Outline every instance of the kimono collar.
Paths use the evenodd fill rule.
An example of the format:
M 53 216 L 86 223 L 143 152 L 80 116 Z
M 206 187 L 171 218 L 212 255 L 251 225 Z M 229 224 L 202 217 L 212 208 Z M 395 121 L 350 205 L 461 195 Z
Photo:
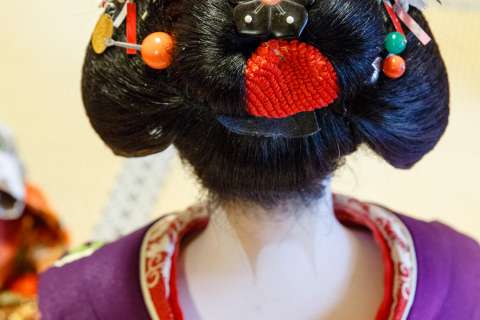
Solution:
M 417 281 L 417 262 L 413 239 L 406 225 L 398 218 L 396 214 L 385 208 L 353 199 L 342 195 L 334 195 L 334 205 L 336 218 L 346 226 L 366 228 L 371 232 L 382 253 L 384 268 L 384 295 L 382 303 L 377 312 L 376 320 L 406 320 L 414 301 Z M 155 320 L 184 320 L 178 299 L 176 283 L 176 265 L 182 238 L 186 235 L 201 231 L 207 226 L 210 214 L 208 204 L 192 207 L 185 211 L 165 216 L 152 225 L 145 234 L 142 244 L 140 256 L 140 278 L 143 297 L 151 318 Z

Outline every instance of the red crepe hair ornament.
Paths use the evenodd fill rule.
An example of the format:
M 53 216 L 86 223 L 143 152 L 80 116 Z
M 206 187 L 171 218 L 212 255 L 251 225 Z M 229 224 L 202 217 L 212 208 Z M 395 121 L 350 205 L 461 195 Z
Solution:
M 318 49 L 310 45 L 298 41 L 276 40 L 271 40 L 262 44 L 247 62 L 246 79 L 247 113 L 257 117 L 281 119 L 303 112 L 309 112 L 329 106 L 338 96 L 340 91 L 336 73 L 332 64 Z

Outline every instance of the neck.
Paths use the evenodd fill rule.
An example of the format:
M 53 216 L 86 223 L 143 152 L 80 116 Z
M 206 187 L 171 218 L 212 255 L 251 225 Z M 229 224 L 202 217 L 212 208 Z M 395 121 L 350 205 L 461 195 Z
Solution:
M 324 264 L 325 258 L 331 253 L 328 248 L 345 249 L 349 247 L 351 239 L 349 231 L 340 224 L 334 215 L 333 200 L 330 183 L 326 182 L 325 191 L 322 197 L 307 203 L 296 200 L 285 202 L 275 207 L 267 208 L 247 203 L 223 203 L 218 211 L 212 216 L 211 225 L 218 237 L 223 238 L 228 237 L 231 242 L 239 244 L 246 256 L 254 273 L 274 261 L 285 260 L 291 261 L 292 257 L 301 256 L 303 261 L 315 269 L 319 262 Z
M 324 196 L 307 204 L 293 201 L 269 209 L 245 203 L 224 203 L 212 214 L 208 227 L 193 241 L 188 244 L 183 254 L 180 280 L 183 284 L 182 304 L 192 307 L 187 319 L 302 319 L 353 319 L 355 312 L 347 312 L 348 316 L 339 316 L 330 309 L 340 306 L 339 310 L 345 311 L 344 301 L 359 300 L 352 287 L 361 289 L 364 297 L 364 289 L 381 288 L 382 276 L 377 283 L 366 275 L 372 273 L 372 263 L 364 261 L 380 261 L 373 253 L 379 249 L 369 250 L 370 238 L 362 244 L 360 237 L 341 225 L 335 216 L 330 185 L 326 184 Z M 370 319 L 374 317 L 370 314 L 361 318 Z M 346 293 L 351 294 L 352 299 L 345 298 Z M 198 306 L 203 306 L 198 311 L 192 301 Z M 373 311 L 379 302 L 375 299 Z M 197 310 L 202 316 L 194 317 Z M 224 303 L 218 303 L 219 295 Z

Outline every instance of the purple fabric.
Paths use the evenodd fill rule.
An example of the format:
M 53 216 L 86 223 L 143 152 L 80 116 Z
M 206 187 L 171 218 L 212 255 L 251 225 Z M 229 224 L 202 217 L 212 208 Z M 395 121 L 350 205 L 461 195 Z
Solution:
M 480 247 L 478 243 L 464 235 L 443 224 L 436 222 L 427 223 L 402 215 L 398 215 L 412 234 L 416 249 L 418 268 L 418 275 L 416 295 L 408 320 L 480 320 Z
M 42 320 L 93 320 L 97 319 L 114 320 L 137 320 L 150 319 L 143 301 L 139 280 L 139 254 L 143 237 L 148 227 L 145 227 L 128 236 L 101 248 L 91 256 L 66 265 L 60 268 L 53 268 L 42 274 L 40 281 L 39 302 Z
M 142 240 L 148 226 L 134 233 L 102 248 L 89 257 L 72 263 L 60 268 L 53 268 L 42 275 L 40 283 L 40 308 L 43 320 L 92 320 L 96 319 L 135 320 L 149 319 L 142 297 L 139 281 L 139 253 Z M 416 296 L 408 320 L 480 320 L 480 246 L 471 239 L 438 222 L 426 223 L 403 215 L 399 215 L 412 234 L 415 244 L 419 269 Z

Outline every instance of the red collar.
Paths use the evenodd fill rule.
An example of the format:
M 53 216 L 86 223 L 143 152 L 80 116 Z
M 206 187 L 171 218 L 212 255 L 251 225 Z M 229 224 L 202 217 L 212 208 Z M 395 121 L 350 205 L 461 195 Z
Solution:
M 417 264 L 414 243 L 409 231 L 400 219 L 392 212 L 382 207 L 362 202 L 345 196 L 334 195 L 334 205 L 336 217 L 345 225 L 365 228 L 369 229 L 381 250 L 384 264 L 384 281 L 385 285 L 383 301 L 378 310 L 376 320 L 406 320 L 414 299 L 417 277 Z M 183 320 L 182 312 L 179 304 L 176 283 L 176 266 L 182 238 L 186 235 L 201 231 L 207 226 L 209 219 L 208 208 L 205 204 L 189 208 L 185 211 L 165 216 L 151 226 L 146 233 L 143 240 L 140 257 L 140 278 L 143 296 L 150 315 L 153 320 Z

